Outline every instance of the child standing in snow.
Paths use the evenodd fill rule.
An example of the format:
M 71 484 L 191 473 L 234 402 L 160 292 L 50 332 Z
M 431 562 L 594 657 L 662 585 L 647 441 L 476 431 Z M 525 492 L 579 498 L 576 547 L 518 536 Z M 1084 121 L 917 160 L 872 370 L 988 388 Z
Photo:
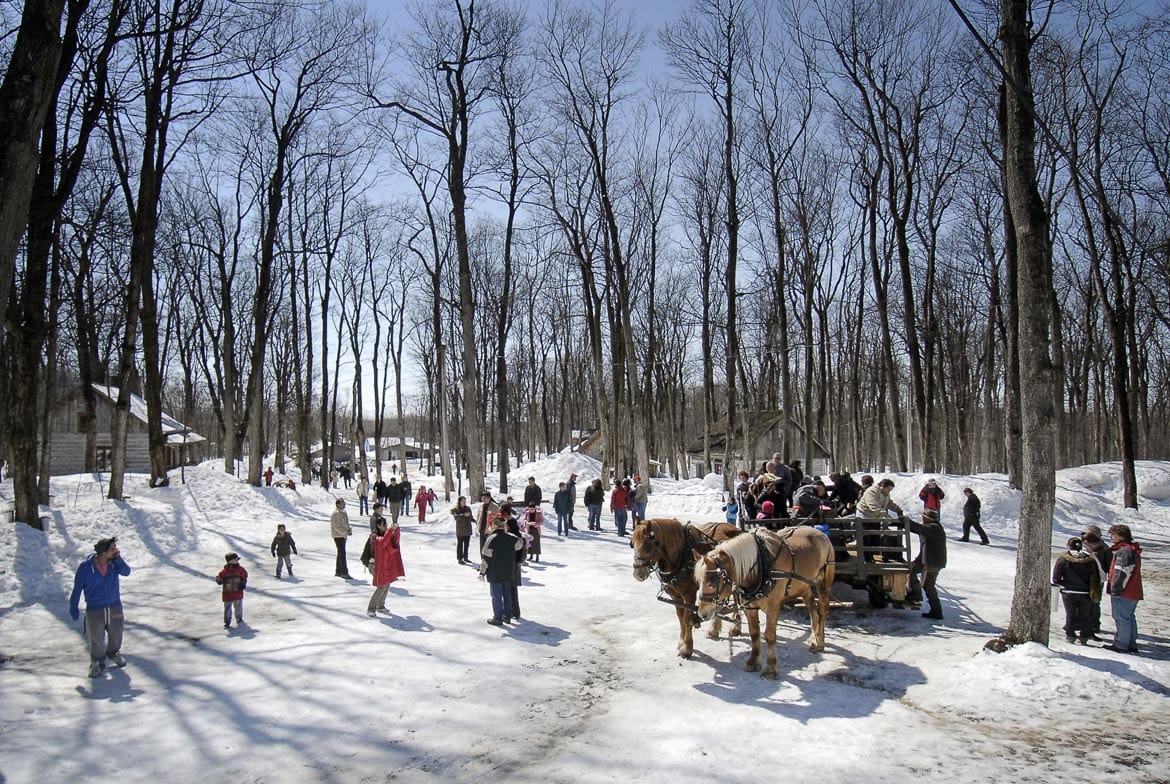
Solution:
M 216 583 L 222 586 L 222 598 L 224 605 L 224 629 L 230 628 L 231 615 L 234 608 L 237 627 L 244 623 L 242 603 L 247 581 L 247 571 L 240 565 L 238 554 L 231 552 L 225 555 L 225 566 L 215 577 Z
M 1059 587 L 1065 610 L 1064 629 L 1068 643 L 1079 642 L 1084 646 L 1092 635 L 1091 606 L 1101 596 L 1101 584 L 1097 566 L 1092 556 L 1084 552 L 1081 539 L 1075 537 L 1068 540 L 1067 551 L 1058 558 L 1053 571 L 1052 582 Z
M 428 508 L 433 502 L 436 496 L 433 491 L 429 489 L 424 485 L 420 485 L 419 489 L 414 499 L 417 510 L 419 523 L 425 523 Z
M 287 532 L 285 524 L 278 524 L 276 533 L 271 545 L 271 554 L 277 558 L 276 578 L 281 580 L 282 572 L 282 566 L 287 568 L 289 577 L 293 577 L 293 572 L 290 553 L 299 555 L 293 537 Z
M 728 524 L 739 526 L 739 520 L 738 505 L 733 496 L 729 495 L 726 503 L 722 508 L 725 513 L 725 519 Z

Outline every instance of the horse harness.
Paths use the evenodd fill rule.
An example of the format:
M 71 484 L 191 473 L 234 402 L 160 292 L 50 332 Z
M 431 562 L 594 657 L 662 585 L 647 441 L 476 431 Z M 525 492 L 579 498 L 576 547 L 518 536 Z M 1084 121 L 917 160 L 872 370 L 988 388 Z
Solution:
M 789 597 L 792 580 L 798 580 L 810 586 L 815 596 L 819 596 L 820 586 L 813 581 L 793 571 L 777 571 L 770 568 L 776 556 L 771 553 L 764 537 L 758 529 L 751 532 L 757 546 L 757 566 L 756 571 L 759 576 L 754 586 L 749 590 L 745 589 L 728 572 L 725 567 L 717 563 L 715 567 L 707 570 L 707 574 L 717 573 L 719 580 L 713 592 L 708 594 L 700 588 L 700 601 L 713 603 L 723 611 L 734 606 L 743 607 L 770 594 L 778 580 L 786 580 L 784 596 L 781 603 L 786 602 Z M 788 527 L 783 533 L 774 532 L 781 546 L 788 551 L 794 570 L 797 556 L 788 540 L 797 529 Z M 731 584 L 733 590 L 727 599 L 719 599 L 725 582 Z
M 676 563 L 668 570 L 662 570 L 658 557 L 648 562 L 636 557 L 634 563 L 635 567 L 646 568 L 658 576 L 660 584 L 657 600 L 690 611 L 694 616 L 693 622 L 696 627 L 700 625 L 697 615 L 697 606 L 683 603 L 667 594 L 667 588 L 673 588 L 688 577 L 693 575 L 694 561 L 692 553 L 700 545 L 710 548 L 716 544 L 714 537 L 700 529 L 689 524 L 683 526 L 683 543 Z M 652 527 L 647 529 L 645 536 L 655 539 L 657 548 L 657 538 Z

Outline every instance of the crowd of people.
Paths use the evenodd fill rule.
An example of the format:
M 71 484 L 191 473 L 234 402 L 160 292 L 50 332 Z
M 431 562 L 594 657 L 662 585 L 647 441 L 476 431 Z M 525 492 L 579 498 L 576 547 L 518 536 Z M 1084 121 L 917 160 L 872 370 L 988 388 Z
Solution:
M 806 482 L 799 461 L 782 462 L 778 453 L 753 476 L 740 470 L 736 491 L 725 507 L 728 521 L 746 529 L 748 521 L 770 527 L 800 523 L 813 524 L 829 515 L 855 515 L 863 532 L 887 526 L 893 514 L 902 521 L 905 511 L 890 498 L 894 480 L 863 475 L 857 483 L 848 472 L 831 473 L 828 483 L 815 475 Z M 1052 584 L 1059 587 L 1065 610 L 1064 632 L 1069 643 L 1101 639 L 1101 598 L 1108 594 L 1117 631 L 1107 650 L 1137 653 L 1136 605 L 1142 598 L 1141 550 L 1127 525 L 1114 525 L 1107 530 L 1112 545 L 1104 542 L 1100 528 L 1089 525 L 1079 537 L 1072 537 L 1053 568 Z M 499 627 L 521 619 L 519 591 L 524 564 L 540 561 L 546 500 L 534 477 L 529 477 L 519 504 L 510 495 L 499 502 L 485 490 L 475 511 L 461 495 L 449 512 L 455 524 L 456 563 L 477 566 L 480 577 L 488 584 L 492 610 L 488 623 Z M 388 484 L 359 477 L 356 487 L 361 515 L 373 505 L 361 559 L 375 589 L 367 604 L 367 615 L 390 614 L 386 601 L 390 584 L 405 576 L 399 516 L 407 512 L 413 499 L 421 524 L 437 499 L 434 491 L 422 485 L 412 499 L 410 481 L 392 476 Z M 112 537 L 98 541 L 92 554 L 77 567 L 69 608 L 72 619 L 80 619 L 80 597 L 86 597 L 85 626 L 89 646 L 91 678 L 103 673 L 108 658 L 118 667 L 126 665 L 121 649 L 124 620 L 118 579 L 131 574 Z M 927 619 L 943 619 L 936 582 L 947 561 L 947 537 L 941 522 L 943 487 L 932 477 L 917 494 L 923 505 L 921 520 L 905 521 L 911 532 L 919 536 L 920 548 L 909 569 L 908 602 L 928 601 Z M 618 536 L 625 536 L 646 517 L 649 489 L 638 474 L 615 481 L 607 502 Z M 243 603 L 249 574 L 232 551 L 214 580 L 222 587 L 224 628 L 244 624 Z M 344 498 L 336 498 L 329 523 L 336 550 L 335 577 L 353 581 L 348 567 L 347 542 L 353 534 Z M 576 473 L 559 485 L 550 502 L 557 518 L 556 537 L 566 538 L 577 529 L 573 522 L 577 502 Z M 269 550 L 276 563 L 275 578 L 293 577 L 292 555 L 300 555 L 286 524 L 279 524 Z M 981 523 L 981 501 L 971 488 L 965 486 L 961 542 L 969 542 L 973 530 L 985 546 L 991 542 Z M 607 496 L 599 477 L 587 485 L 582 498 L 590 531 L 601 531 L 601 512 Z M 479 535 L 475 555 L 471 551 L 472 536 Z

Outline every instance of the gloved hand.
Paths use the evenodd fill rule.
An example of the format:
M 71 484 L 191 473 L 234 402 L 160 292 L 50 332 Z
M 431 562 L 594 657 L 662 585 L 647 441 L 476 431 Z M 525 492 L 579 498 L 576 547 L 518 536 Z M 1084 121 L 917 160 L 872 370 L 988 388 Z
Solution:
M 70 608 L 70 616 L 73 621 L 77 621 L 80 617 L 80 613 L 78 609 L 74 608 Z

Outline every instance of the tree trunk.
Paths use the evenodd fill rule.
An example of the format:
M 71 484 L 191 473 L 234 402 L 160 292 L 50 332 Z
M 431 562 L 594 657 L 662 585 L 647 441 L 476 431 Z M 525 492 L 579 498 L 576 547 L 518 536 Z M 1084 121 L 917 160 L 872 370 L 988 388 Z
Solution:
M 1005 638 L 1010 642 L 1036 641 L 1047 645 L 1049 634 L 1052 518 L 1055 501 L 1055 484 L 1053 367 L 1049 352 L 1051 317 L 1047 307 L 1020 308 L 1019 333 L 1023 483 L 1014 591 L 1009 626 Z M 1004 93 L 1004 167 L 1005 193 L 1015 232 L 1006 241 L 1015 245 L 1018 262 L 1017 277 L 1020 303 L 1048 303 L 1051 297 L 1051 250 L 1048 239 L 1048 216 L 1038 190 L 1034 160 L 1035 144 L 1035 119 L 1030 65 L 1029 0 L 1003 0 L 1001 36 L 1006 83 Z
M 26 0 L 11 57 L 0 88 L 0 312 L 7 307 L 15 269 L 15 260 L 19 242 L 27 223 L 34 179 L 40 158 L 39 138 L 42 126 L 61 83 L 57 77 L 62 44 L 59 31 L 65 0 Z

